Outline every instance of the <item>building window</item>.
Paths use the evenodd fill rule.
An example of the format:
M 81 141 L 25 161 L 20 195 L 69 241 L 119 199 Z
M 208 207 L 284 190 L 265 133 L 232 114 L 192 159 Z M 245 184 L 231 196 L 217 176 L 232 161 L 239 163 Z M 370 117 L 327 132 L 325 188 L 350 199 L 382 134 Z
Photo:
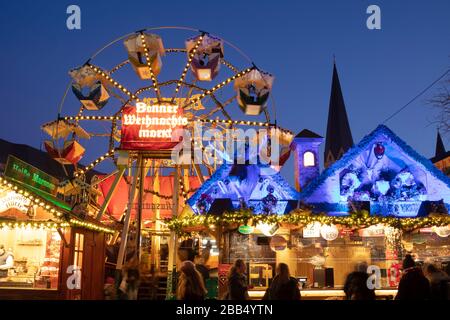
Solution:
M 308 151 L 303 154 L 303 163 L 305 167 L 315 166 L 315 158 L 314 153 Z
M 82 269 L 83 261 L 84 241 L 84 234 L 79 233 L 75 233 L 74 255 L 74 261 L 73 265 L 77 267 L 78 275 L 81 277 Z M 81 285 L 81 278 L 79 284 Z

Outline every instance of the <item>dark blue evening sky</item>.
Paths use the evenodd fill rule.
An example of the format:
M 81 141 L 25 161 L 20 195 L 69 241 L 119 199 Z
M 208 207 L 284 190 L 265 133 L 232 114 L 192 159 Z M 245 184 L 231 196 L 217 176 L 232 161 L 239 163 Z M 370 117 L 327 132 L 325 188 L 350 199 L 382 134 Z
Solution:
M 325 136 L 331 80 L 333 54 L 335 54 L 353 137 L 356 142 L 443 73 L 450 66 L 450 0 L 424 1 L 375 0 L 329 1 L 136 1 L 129 0 L 91 1 L 22 1 L 0 1 L 0 22 L 1 58 L 0 91 L 3 113 L 0 129 L 0 137 L 18 143 L 24 143 L 39 147 L 45 137 L 39 128 L 41 124 L 56 117 L 57 107 L 69 79 L 68 70 L 83 63 L 94 52 L 112 39 L 148 26 L 191 26 L 220 36 L 237 45 L 261 67 L 275 75 L 274 95 L 278 112 L 278 124 L 297 132 L 305 127 Z M 390 128 L 419 152 L 430 158 L 434 153 L 436 126 L 432 122 L 437 112 L 425 103 L 432 90 L 387 123 Z M 82 12 L 82 30 L 72 32 L 66 28 L 66 7 L 71 4 L 80 5 Z M 382 30 L 368 30 L 366 26 L 366 8 L 371 4 L 380 5 L 382 15 Z

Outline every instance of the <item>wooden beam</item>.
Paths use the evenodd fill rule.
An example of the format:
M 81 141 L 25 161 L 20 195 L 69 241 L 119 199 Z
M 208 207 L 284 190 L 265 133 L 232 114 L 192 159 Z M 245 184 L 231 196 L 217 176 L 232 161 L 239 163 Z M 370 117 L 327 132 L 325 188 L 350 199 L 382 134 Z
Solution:
M 143 170 L 142 165 L 142 156 L 138 156 L 137 165 L 133 179 L 132 188 L 129 197 L 127 211 L 125 217 L 123 228 L 121 235 L 121 240 L 117 263 L 116 267 L 116 271 L 122 269 L 125 253 L 127 242 L 129 228 L 131 217 L 131 213 L 136 194 L 137 186 L 138 179 L 140 171 Z
M 198 178 L 201 185 L 205 182 L 205 180 L 201 171 L 201 169 L 199 165 L 197 164 L 193 164 L 193 166 Z
M 116 175 L 116 176 L 105 198 L 101 208 L 97 215 L 96 220 L 100 221 L 108 206 L 116 190 L 121 178 L 122 178 L 125 172 L 126 168 L 127 167 L 122 167 Z
M 63 242 L 64 246 L 64 247 L 68 248 L 70 245 L 69 240 L 68 242 L 64 233 L 63 233 L 61 228 L 57 228 L 57 230 Z

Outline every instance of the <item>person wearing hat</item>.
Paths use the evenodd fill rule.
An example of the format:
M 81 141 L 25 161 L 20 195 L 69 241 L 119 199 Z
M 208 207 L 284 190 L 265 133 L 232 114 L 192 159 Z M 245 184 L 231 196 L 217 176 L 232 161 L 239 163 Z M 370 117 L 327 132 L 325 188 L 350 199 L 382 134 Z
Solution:
M 11 252 L 5 250 L 4 245 L 0 245 L 0 278 L 4 278 L 8 276 L 8 270 L 14 267 L 14 258 Z
M 424 275 L 421 268 L 416 265 L 416 263 L 410 254 L 407 254 L 403 262 L 403 267 L 402 276 L 398 287 L 398 291 L 395 300 L 426 300 L 430 298 L 430 285 L 428 279 Z

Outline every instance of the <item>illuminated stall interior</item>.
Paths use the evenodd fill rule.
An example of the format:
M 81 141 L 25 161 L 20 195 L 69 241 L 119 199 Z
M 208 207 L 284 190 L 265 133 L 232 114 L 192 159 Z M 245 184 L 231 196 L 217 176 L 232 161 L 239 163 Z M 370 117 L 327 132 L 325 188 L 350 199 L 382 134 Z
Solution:
M 20 181 L 16 180 L 17 176 L 12 175 L 8 168 L 15 168 L 21 173 L 26 173 L 47 187 L 51 185 L 48 179 L 44 181 L 42 172 L 26 164 L 16 158 L 13 164 L 9 164 L 5 174 L 10 176 L 0 176 L 0 298 L 5 299 L 100 299 L 103 295 L 103 282 L 106 239 L 115 231 L 87 216 L 79 216 L 71 211 L 71 206 L 62 200 L 24 179 Z M 70 277 L 74 275 L 74 268 L 78 268 L 79 275 L 74 282 Z M 74 287 L 68 286 L 72 281 Z

